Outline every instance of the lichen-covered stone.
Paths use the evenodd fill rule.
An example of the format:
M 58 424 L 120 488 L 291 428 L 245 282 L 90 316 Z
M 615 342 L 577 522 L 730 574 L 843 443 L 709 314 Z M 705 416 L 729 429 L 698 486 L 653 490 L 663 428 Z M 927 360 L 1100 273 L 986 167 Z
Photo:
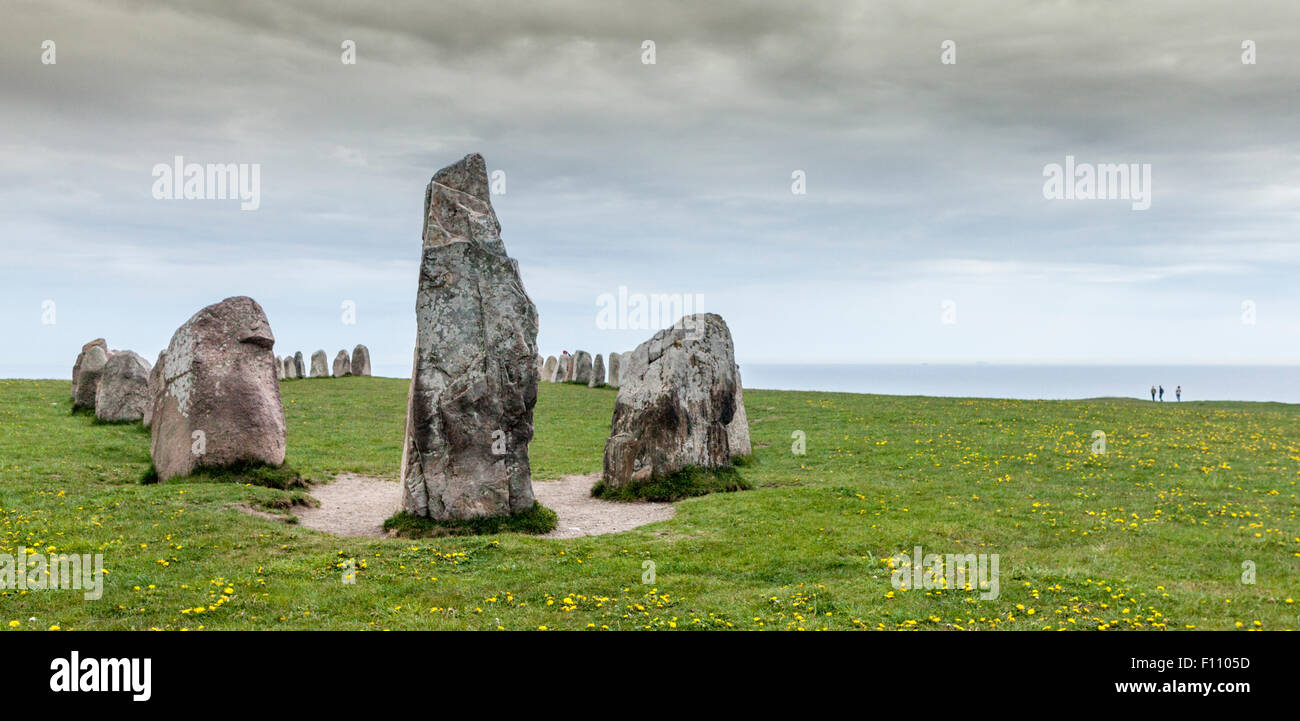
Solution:
M 620 384 L 604 458 L 603 481 L 612 488 L 663 478 L 687 467 L 714 468 L 729 465 L 732 458 L 749 453 L 749 434 L 744 419 L 741 385 L 731 335 L 723 319 L 715 314 L 698 314 L 685 317 L 671 328 L 661 331 L 621 358 Z
M 98 383 L 95 401 L 95 415 L 98 420 L 108 422 L 143 421 L 149 402 L 149 379 L 152 366 L 143 358 L 130 350 L 114 352 L 107 362 Z
M 537 313 L 523 287 L 516 262 L 507 255 L 491 203 L 484 159 L 475 153 L 439 171 L 427 186 L 420 272 L 416 305 L 417 335 L 413 375 L 409 393 L 402 467 L 403 506 L 407 512 L 440 520 L 509 515 L 529 510 L 534 505 L 528 449 L 533 433 L 533 410 L 537 394 Z

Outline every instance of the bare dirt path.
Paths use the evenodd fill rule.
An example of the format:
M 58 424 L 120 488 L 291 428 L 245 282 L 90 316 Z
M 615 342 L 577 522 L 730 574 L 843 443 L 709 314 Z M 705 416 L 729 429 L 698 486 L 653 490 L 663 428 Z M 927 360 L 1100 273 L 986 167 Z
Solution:
M 556 512 L 558 519 L 557 528 L 545 537 L 554 538 L 567 538 L 614 533 L 652 523 L 671 519 L 675 514 L 675 507 L 670 503 L 628 502 L 612 502 L 591 497 L 591 488 L 599 478 L 599 474 L 565 476 L 556 481 L 538 481 L 533 483 L 534 494 L 538 501 Z
M 605 501 L 591 497 L 590 491 L 600 474 L 566 476 L 554 481 L 535 481 L 532 486 L 537 500 L 557 513 L 557 527 L 546 538 L 571 538 L 620 532 L 651 523 L 670 519 L 676 514 L 672 503 L 630 503 Z M 302 526 L 341 536 L 383 536 L 382 523 L 397 511 L 400 504 L 400 489 L 395 481 L 345 473 L 338 476 L 334 482 L 313 487 L 310 492 L 321 504 L 318 508 L 298 507 L 293 511 Z
M 341 536 L 384 536 L 383 522 L 398 510 L 401 500 L 398 482 L 354 474 L 344 473 L 328 484 L 313 486 L 309 492 L 321 503 L 318 508 L 298 507 L 293 510 L 302 526 Z

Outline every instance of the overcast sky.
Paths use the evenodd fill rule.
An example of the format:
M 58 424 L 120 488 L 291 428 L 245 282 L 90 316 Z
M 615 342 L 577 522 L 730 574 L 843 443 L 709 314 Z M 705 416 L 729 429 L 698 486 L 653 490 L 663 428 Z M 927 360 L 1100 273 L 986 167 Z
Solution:
M 0 320 L 6 343 L 0 377 L 68 377 L 80 344 L 98 336 L 152 360 L 178 326 L 201 307 L 233 295 L 251 295 L 267 310 L 280 353 L 370 346 L 378 375 L 409 375 L 424 189 L 432 173 L 472 151 L 507 181 L 493 199 L 505 242 L 539 311 L 541 352 L 627 350 L 653 333 L 645 328 L 597 328 L 601 294 L 683 294 L 728 320 L 740 362 L 1296 363 L 1300 358 L 1300 4 L 1293 2 L 917 2 L 415 2 L 175 2 L 166 10 L 145 2 L 7 2 L 0 30 Z M 154 200 L 152 168 L 179 155 L 187 162 L 259 164 L 260 208 L 242 211 L 237 200 Z M 1044 167 L 1070 156 L 1080 163 L 1151 164 L 1151 208 L 1141 212 L 1125 200 L 1052 200 L 1044 197 Z M 344 301 L 356 302 L 356 325 L 343 323 Z M 806 194 L 791 192 L 795 170 L 806 176 Z M 1242 63 L 1245 40 L 1255 43 L 1256 63 Z M 954 42 L 956 64 L 943 63 L 943 42 Z M 356 64 L 341 61 L 347 40 L 355 42 Z

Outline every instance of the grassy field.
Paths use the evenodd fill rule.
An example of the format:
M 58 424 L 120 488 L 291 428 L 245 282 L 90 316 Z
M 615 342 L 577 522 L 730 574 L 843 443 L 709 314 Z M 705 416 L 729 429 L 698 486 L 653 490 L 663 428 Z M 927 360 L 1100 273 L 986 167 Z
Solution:
M 104 553 L 107 572 L 103 598 L 86 602 L 77 590 L 0 591 L 0 629 L 692 629 L 1275 629 L 1300 628 L 1300 522 L 1296 495 L 1300 469 L 1300 406 L 1256 403 L 1163 403 L 1117 400 L 1059 402 L 951 399 L 751 390 L 745 393 L 755 461 L 740 471 L 754 489 L 679 501 L 676 519 L 609 536 L 554 540 L 517 535 L 419 540 L 343 539 L 235 510 L 238 503 L 275 507 L 296 491 L 213 483 L 140 484 L 149 463 L 149 435 L 137 426 L 96 424 L 91 416 L 70 414 L 68 381 L 0 380 L 0 555 L 24 546 L 46 553 Z M 408 381 L 378 377 L 283 382 L 290 464 L 317 481 L 345 471 L 396 478 Z M 531 456 L 537 481 L 598 470 L 616 392 L 570 385 L 542 384 Z M 919 545 L 928 553 L 999 554 L 1000 596 L 982 601 L 978 590 L 895 590 L 888 559 Z M 1106 433 L 1106 454 L 1091 453 L 1094 429 Z M 349 560 L 357 569 L 355 584 L 344 584 L 340 567 Z M 806 434 L 806 455 L 792 453 L 793 432 Z M 1243 583 L 1243 569 L 1253 567 L 1255 583 Z

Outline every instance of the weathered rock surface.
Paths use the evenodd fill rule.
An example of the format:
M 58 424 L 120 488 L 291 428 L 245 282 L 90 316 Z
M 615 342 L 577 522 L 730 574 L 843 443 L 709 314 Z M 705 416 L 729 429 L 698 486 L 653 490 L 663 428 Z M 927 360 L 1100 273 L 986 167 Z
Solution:
M 86 345 L 74 366 L 73 399 L 73 409 L 94 409 L 98 385 L 111 354 L 104 345 L 101 339 Z
M 300 351 L 294 353 L 295 378 L 303 378 L 307 377 L 307 370 L 302 352 Z
M 285 379 L 285 367 L 283 357 L 275 356 L 275 363 L 277 378 L 279 380 Z
M 143 427 L 147 429 L 151 428 L 154 409 L 161 394 L 162 384 L 161 378 L 166 350 L 159 352 L 158 356 L 150 371 L 148 379 L 148 402 L 146 403 L 142 420 Z
M 537 313 L 521 282 L 517 262 L 509 257 L 500 236 L 500 224 L 491 205 L 484 159 L 475 153 L 437 172 L 426 189 L 420 275 L 416 305 L 417 339 L 402 462 L 403 507 L 410 513 L 441 520 L 506 515 L 526 511 L 534 505 L 528 449 L 533 433 L 533 411 L 537 394 Z
M 351 362 L 347 350 L 340 350 L 333 361 L 332 370 L 332 376 L 338 378 L 351 374 Z
M 286 356 L 281 361 L 280 375 L 284 379 L 292 379 L 296 378 L 296 365 L 292 356 Z
M 358 344 L 353 351 L 351 361 L 351 371 L 354 376 L 371 376 L 372 372 L 370 358 L 368 348 L 364 345 Z
M 330 370 L 325 351 L 318 350 L 312 354 L 311 363 L 310 377 L 315 378 L 326 377 L 330 377 Z
M 619 388 L 619 377 L 621 361 L 621 354 L 616 352 L 611 352 L 609 356 L 607 374 L 607 385 L 615 388 Z
M 562 382 L 570 382 L 574 380 L 576 369 L 575 355 L 570 355 L 562 358 L 561 362 L 563 366 L 563 373 Z
M 714 468 L 729 465 L 732 458 L 749 450 L 748 427 L 737 421 L 743 417 L 741 386 L 730 332 L 722 318 L 712 313 L 687 316 L 671 328 L 661 331 L 621 359 L 620 386 L 605 452 L 603 481 L 614 488 L 661 478 L 687 467 Z
M 97 346 L 104 350 L 107 355 L 108 349 L 105 339 L 98 338 L 83 345 L 74 363 L 72 374 L 72 380 L 71 395 L 74 400 L 76 399 L 80 370 L 86 354 L 91 347 Z
M 115 351 L 106 363 L 98 383 L 94 405 L 96 419 L 107 422 L 142 421 L 149 401 L 148 385 L 151 367 L 147 360 L 129 351 Z
M 597 387 L 605 384 L 605 368 L 603 359 L 601 355 L 597 354 L 594 358 L 591 374 L 588 384 L 589 387 Z
M 546 382 L 554 382 L 556 371 L 558 366 L 558 362 L 555 356 L 548 356 L 542 368 L 540 379 Z
M 586 385 L 590 380 L 592 372 L 592 357 L 587 351 L 578 350 L 574 357 L 574 371 L 571 380 Z
M 285 460 L 285 420 L 274 368 L 274 337 L 262 308 L 253 299 L 241 296 L 227 299 L 200 310 L 175 332 L 160 364 L 163 368 L 152 414 L 152 458 L 160 481 L 188 474 L 201 467 L 221 467 L 244 461 L 279 466 Z

